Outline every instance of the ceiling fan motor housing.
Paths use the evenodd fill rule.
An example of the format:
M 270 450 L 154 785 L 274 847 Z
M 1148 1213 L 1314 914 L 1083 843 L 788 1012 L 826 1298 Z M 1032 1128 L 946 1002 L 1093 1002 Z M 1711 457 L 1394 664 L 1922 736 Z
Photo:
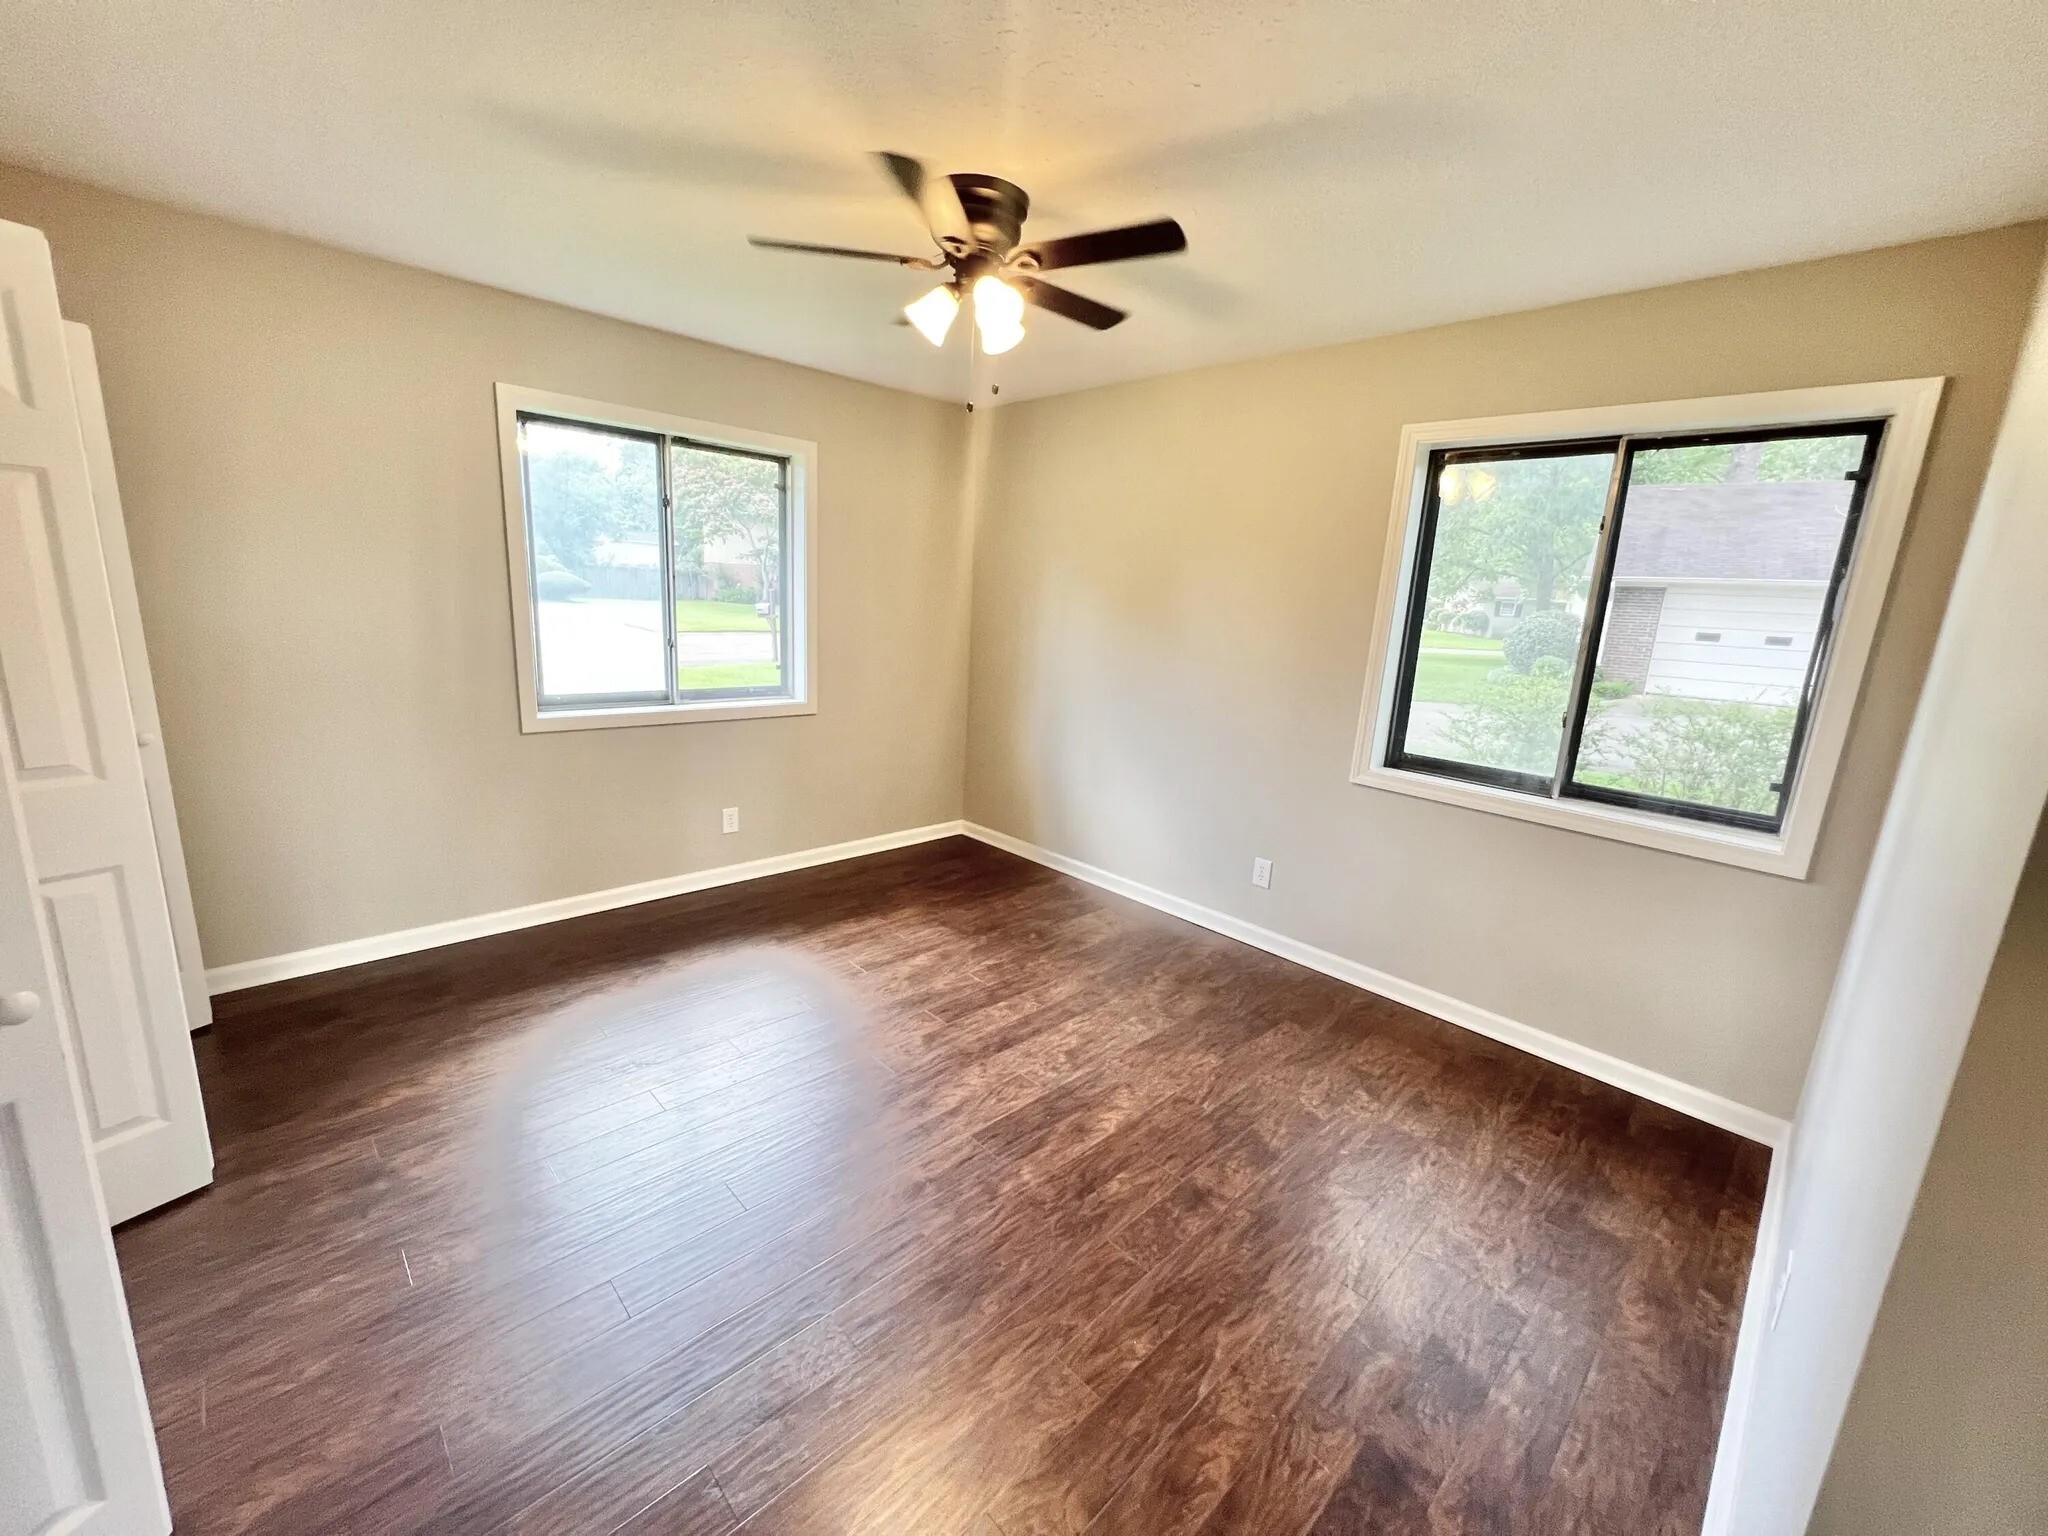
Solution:
M 1003 179 L 980 173 L 953 173 L 948 178 L 955 189 L 976 247 L 999 256 L 1006 255 L 1018 244 L 1029 207 L 1029 198 L 1023 189 Z
M 1177 253 L 1188 247 L 1179 222 L 1168 218 L 1019 245 L 1031 202 L 1022 187 L 986 173 L 951 173 L 944 183 L 951 198 L 929 196 L 939 185 L 918 159 L 887 150 L 875 156 L 898 190 L 916 206 L 939 249 L 935 255 L 920 256 L 752 236 L 751 243 L 767 248 L 888 263 L 923 272 L 950 271 L 950 279 L 905 310 L 933 344 L 941 346 L 960 301 L 974 291 L 977 321 L 986 334 L 992 322 L 1005 334 L 1016 329 L 1010 345 L 1023 334 L 1015 318 L 991 322 L 990 313 L 1016 311 L 1029 304 L 1101 332 L 1112 329 L 1128 317 L 1125 312 L 1041 279 L 1040 272 Z M 977 289 L 985 278 L 997 278 L 1005 291 Z

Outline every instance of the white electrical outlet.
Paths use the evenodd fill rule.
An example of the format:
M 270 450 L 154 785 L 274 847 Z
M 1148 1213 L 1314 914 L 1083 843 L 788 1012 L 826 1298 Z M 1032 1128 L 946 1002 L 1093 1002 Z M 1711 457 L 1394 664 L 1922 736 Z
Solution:
M 1272 860 L 1264 858 L 1254 858 L 1251 878 L 1253 885 L 1260 888 L 1270 888 L 1272 873 Z
M 738 807 L 728 807 L 723 809 L 722 816 L 722 832 L 728 834 L 737 833 L 740 829 L 740 813 Z

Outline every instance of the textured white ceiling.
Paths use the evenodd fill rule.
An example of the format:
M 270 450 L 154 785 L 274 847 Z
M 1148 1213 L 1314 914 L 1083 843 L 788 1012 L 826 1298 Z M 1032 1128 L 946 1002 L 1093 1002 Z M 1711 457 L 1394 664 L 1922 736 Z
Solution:
M 1188 255 L 1061 275 L 1072 287 L 1135 313 L 1107 335 L 1039 315 L 1018 351 L 980 365 L 1009 399 L 2048 214 L 2048 2 L 2027 0 L 895 0 L 704 4 L 681 0 L 8 0 L 0 17 L 0 158 L 863 379 L 959 398 L 970 382 L 961 327 L 943 354 L 889 320 L 930 281 L 898 269 L 751 250 L 747 233 L 920 250 L 913 215 L 863 156 L 882 147 L 1019 181 L 1037 200 L 1028 234 L 1042 237 L 1171 213 L 1188 228 Z

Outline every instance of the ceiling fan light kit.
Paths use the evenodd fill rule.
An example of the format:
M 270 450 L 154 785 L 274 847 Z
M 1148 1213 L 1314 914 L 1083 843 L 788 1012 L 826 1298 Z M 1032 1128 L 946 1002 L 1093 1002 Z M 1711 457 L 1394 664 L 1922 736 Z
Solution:
M 1037 278 L 1037 272 L 1181 252 L 1188 246 L 1180 224 L 1170 219 L 1020 245 L 1031 200 L 1021 188 L 1000 178 L 972 172 L 933 177 L 912 157 L 885 152 L 876 156 L 901 191 L 919 208 L 938 253 L 924 257 L 750 236 L 757 247 L 894 263 L 918 271 L 949 271 L 950 278 L 906 306 L 903 315 L 934 347 L 945 344 L 965 294 L 971 297 L 982 350 L 989 355 L 1007 352 L 1024 340 L 1024 307 L 1033 305 L 1097 330 L 1108 330 L 1125 319 L 1127 313 Z
M 932 289 L 905 307 L 904 315 L 926 340 L 934 346 L 942 346 L 958 313 L 961 302 L 953 284 L 943 284 Z
M 993 273 L 986 273 L 976 279 L 972 290 L 976 324 L 984 352 L 993 355 L 1004 353 L 1015 347 L 1024 337 L 1023 315 L 1025 300 L 1019 292 Z

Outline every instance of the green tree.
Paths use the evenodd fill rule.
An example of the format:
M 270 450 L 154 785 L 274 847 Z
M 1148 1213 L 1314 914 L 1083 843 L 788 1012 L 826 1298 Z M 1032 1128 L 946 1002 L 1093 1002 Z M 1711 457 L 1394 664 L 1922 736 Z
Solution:
M 1860 436 L 1785 438 L 1745 444 L 1692 445 L 1638 452 L 1631 467 L 1631 483 L 1645 485 L 1706 484 L 1752 481 L 1769 482 L 1802 482 L 1840 480 L 1860 464 L 1865 439 Z
M 1437 533 L 1431 556 L 1429 587 L 1432 600 L 1447 601 L 1478 584 L 1511 576 L 1520 582 L 1525 598 L 1544 608 L 1584 593 L 1612 467 L 1611 453 L 1509 460 L 1453 467 L 1448 488 L 1440 486 Z
M 1728 479 L 1732 464 L 1732 450 L 1727 444 L 1717 445 L 1697 445 L 1644 451 L 1636 454 L 1631 467 L 1631 483 L 1639 485 L 1705 484 L 1722 482 Z
M 739 544 L 758 573 L 759 589 L 766 600 L 779 602 L 782 510 L 782 467 L 779 461 L 679 444 L 671 460 L 671 482 L 679 562 L 687 549 L 694 552 L 696 567 L 702 568 L 702 548 L 706 543 Z
M 563 424 L 528 421 L 522 428 L 522 443 L 537 556 L 554 558 L 567 568 L 588 567 L 600 541 L 655 534 L 660 524 L 658 447 L 648 440 L 628 439 Z

